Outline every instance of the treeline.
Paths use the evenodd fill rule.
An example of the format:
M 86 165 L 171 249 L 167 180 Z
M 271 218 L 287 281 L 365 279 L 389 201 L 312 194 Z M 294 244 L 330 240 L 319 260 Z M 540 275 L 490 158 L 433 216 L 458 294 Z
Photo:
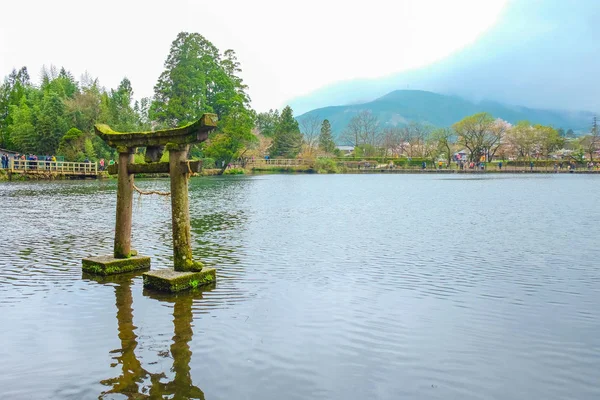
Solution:
M 219 127 L 206 143 L 193 149 L 193 155 L 197 157 L 211 157 L 227 163 L 258 141 L 252 131 L 257 117 L 250 105 L 247 87 L 239 76 L 241 69 L 234 50 L 222 52 L 200 34 L 181 32 L 172 43 L 163 71 L 154 88 L 154 97 L 134 101 L 134 92 L 129 80 L 125 77 L 116 89 L 106 89 L 100 85 L 98 79 L 85 75 L 77 81 L 67 69 L 51 67 L 42 69 L 40 82 L 34 84 L 26 67 L 11 72 L 0 86 L 0 147 L 22 153 L 63 156 L 72 161 L 114 157 L 114 152 L 92 132 L 95 123 L 106 123 L 115 131 L 143 131 L 184 125 L 197 119 L 206 111 L 219 115 Z
M 436 160 L 445 160 L 450 163 L 454 154 L 464 150 L 468 161 L 503 159 L 525 160 L 548 158 L 552 156 L 566 157 L 581 162 L 586 158 L 594 161 L 600 150 L 600 133 L 595 120 L 588 135 L 577 138 L 570 130 L 566 132 L 562 129 L 521 121 L 513 125 L 488 113 L 480 113 L 468 116 L 449 127 L 441 128 L 417 122 L 411 122 L 402 126 L 385 126 L 370 111 L 362 111 L 355 115 L 338 138 L 338 142 L 353 147 L 354 157 L 403 157 Z M 314 115 L 303 118 L 300 124 L 306 153 L 312 151 L 334 153 L 331 149 L 321 145 L 321 132 L 318 128 L 321 123 L 329 125 L 328 121 L 320 121 L 319 117 Z
M 313 116 L 296 121 L 290 107 L 257 114 L 251 108 L 246 86 L 240 77 L 241 67 L 233 50 L 221 51 L 200 34 L 181 32 L 172 43 L 161 74 L 158 78 L 152 97 L 135 100 L 131 83 L 125 76 L 116 89 L 105 89 L 97 79 L 84 74 L 78 81 L 64 68 L 43 68 L 39 82 L 33 82 L 26 67 L 11 72 L 0 86 L 0 147 L 22 153 L 63 156 L 70 162 L 114 157 L 116 153 L 93 133 L 94 123 L 105 123 L 117 131 L 144 131 L 184 125 L 197 119 L 206 111 L 219 115 L 219 126 L 206 143 L 191 148 L 191 157 L 205 159 L 223 168 L 233 160 L 255 157 L 308 158 L 324 155 L 342 155 L 336 146 L 329 121 Z M 564 148 L 570 157 L 582 159 L 586 156 L 593 160 L 600 147 L 599 133 L 595 123 L 589 135 L 576 139 L 572 133 L 523 121 L 513 125 L 485 113 L 469 116 L 447 128 L 435 128 L 426 124 L 412 123 L 402 126 L 386 126 L 367 110 L 353 117 L 336 142 L 353 146 L 354 157 L 406 157 L 450 160 L 457 151 L 466 150 L 471 161 L 498 158 L 545 158 Z
M 287 105 L 281 112 L 274 110 L 258 114 L 257 119 L 257 130 L 260 135 L 267 139 L 268 144 L 261 155 L 267 155 L 271 157 L 294 158 L 298 156 L 305 157 L 312 157 L 318 153 L 325 154 L 338 154 L 332 132 L 330 123 L 327 119 L 311 118 L 303 119 L 300 123 L 294 118 L 292 109 Z

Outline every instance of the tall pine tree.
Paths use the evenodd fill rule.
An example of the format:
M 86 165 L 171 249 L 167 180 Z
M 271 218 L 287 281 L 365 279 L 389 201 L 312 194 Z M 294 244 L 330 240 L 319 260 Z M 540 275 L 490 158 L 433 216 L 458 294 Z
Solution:
M 327 153 L 333 153 L 336 147 L 333 139 L 330 122 L 326 118 L 322 124 L 320 134 L 318 140 L 319 144 L 319 148 L 323 151 Z
M 181 32 L 172 44 L 169 54 L 165 63 L 165 70 L 160 76 L 154 89 L 155 95 L 150 111 L 151 118 L 160 125 L 173 127 L 188 123 L 198 118 L 205 112 L 215 112 L 221 119 L 234 109 L 236 113 L 243 109 L 249 111 L 249 98 L 245 91 L 247 87 L 237 75 L 241 71 L 234 50 L 227 50 L 222 57 L 214 45 L 200 34 Z
M 295 158 L 301 150 L 303 138 L 297 121 L 293 116 L 293 112 L 290 106 L 286 106 L 282 111 L 279 121 L 276 127 L 272 145 L 270 151 L 270 155 L 273 157 Z

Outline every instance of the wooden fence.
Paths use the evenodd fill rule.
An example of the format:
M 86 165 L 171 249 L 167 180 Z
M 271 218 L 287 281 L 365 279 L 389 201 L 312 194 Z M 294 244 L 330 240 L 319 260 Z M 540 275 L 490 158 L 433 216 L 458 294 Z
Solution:
M 37 160 L 38 161 L 15 159 L 9 159 L 8 171 L 11 173 L 36 174 L 51 174 L 71 176 L 98 176 L 98 164 L 89 162 L 85 163 L 75 162 L 53 161 Z
M 309 165 L 315 162 L 314 161 L 299 159 L 257 159 L 253 160 L 246 161 L 246 166 L 263 166 L 267 165 L 274 166 L 294 166 Z

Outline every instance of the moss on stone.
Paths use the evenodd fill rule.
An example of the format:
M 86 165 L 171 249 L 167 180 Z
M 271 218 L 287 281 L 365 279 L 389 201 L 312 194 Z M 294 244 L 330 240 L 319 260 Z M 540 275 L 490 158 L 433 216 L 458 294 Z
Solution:
M 200 271 L 192 272 L 180 272 L 169 269 L 148 272 L 143 275 L 144 287 L 164 292 L 172 292 L 172 293 L 195 288 L 213 283 L 216 279 L 216 270 L 213 268 L 204 268 Z
M 88 258 L 82 260 L 82 271 L 91 274 L 99 275 L 103 276 L 130 272 L 149 269 L 151 265 L 151 261 L 150 257 L 132 255 L 131 257 L 123 259 L 118 259 L 111 256 L 103 256 Z
M 208 133 L 216 128 L 218 120 L 216 114 L 206 113 L 198 120 L 182 127 L 162 130 L 141 132 L 117 132 L 111 129 L 108 125 L 102 124 L 95 125 L 95 132 L 99 136 L 111 147 L 126 147 L 130 148 L 156 146 L 164 146 L 169 143 L 181 145 L 186 144 L 201 142 L 208 138 Z

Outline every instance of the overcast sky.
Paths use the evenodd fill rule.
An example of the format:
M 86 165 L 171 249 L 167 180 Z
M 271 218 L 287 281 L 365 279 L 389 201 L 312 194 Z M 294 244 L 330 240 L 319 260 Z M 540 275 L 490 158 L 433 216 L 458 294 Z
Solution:
M 134 0 L 108 0 L 96 1 L 74 0 L 30 0 L 19 2 L 3 2 L 0 29 L 0 72 L 4 77 L 14 68 L 27 65 L 33 80 L 37 83 L 42 65 L 64 66 L 78 78 L 86 70 L 108 88 L 114 88 L 125 75 L 131 80 L 136 98 L 151 96 L 171 43 L 180 31 L 199 32 L 223 51 L 230 48 L 235 50 L 242 65 L 244 81 L 249 85 L 254 108 L 260 111 L 281 107 L 288 100 L 334 82 L 356 78 L 377 77 L 431 63 L 469 44 L 498 20 L 507 0 L 371 0 L 367 1 L 337 0 L 305 0 L 295 3 L 271 0 L 227 0 L 215 1 L 193 0 L 150 1 Z

